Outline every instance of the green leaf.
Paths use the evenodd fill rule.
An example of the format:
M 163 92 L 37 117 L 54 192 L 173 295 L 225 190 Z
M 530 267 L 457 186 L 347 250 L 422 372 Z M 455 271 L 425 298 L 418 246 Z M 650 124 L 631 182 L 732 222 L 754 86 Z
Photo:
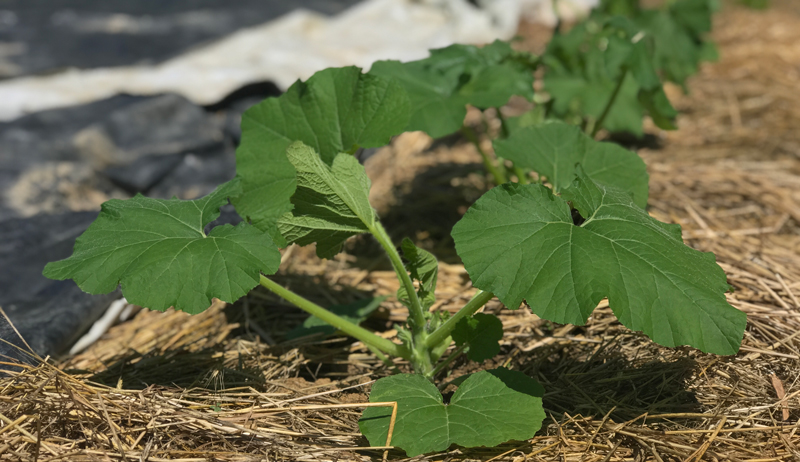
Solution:
M 670 13 L 680 25 L 684 27 L 689 31 L 697 36 L 711 31 L 712 23 L 712 0 L 677 0 L 670 5 Z
M 515 94 L 531 99 L 533 94 L 532 56 L 514 51 L 507 42 L 496 41 L 482 48 L 468 45 L 453 45 L 446 48 L 431 51 L 431 56 L 426 59 L 404 63 L 397 61 L 379 61 L 373 64 L 369 74 L 394 79 L 405 87 L 411 101 L 411 117 L 406 131 L 420 130 L 436 138 L 455 132 L 462 126 L 468 104 L 481 108 L 502 106 Z
M 640 104 L 646 109 L 656 126 L 666 130 L 673 130 L 677 128 L 674 121 L 678 114 L 669 101 L 662 88 L 650 91 L 640 90 L 639 97 Z
M 542 406 L 543 389 L 536 381 L 521 372 L 501 368 L 473 374 L 459 386 L 448 405 L 443 404 L 442 396 L 434 385 L 421 375 L 401 374 L 379 379 L 372 387 L 370 402 L 397 401 L 398 409 L 391 445 L 404 449 L 410 458 L 425 453 L 444 450 L 453 444 L 468 447 L 487 446 L 491 447 L 510 440 L 526 440 L 532 438 L 539 429 L 545 416 Z M 391 407 L 381 408 L 367 408 L 358 424 L 372 446 L 384 446 L 386 441 L 391 413 Z
M 226 302 L 234 302 L 259 283 L 259 273 L 272 274 L 278 270 L 281 253 L 268 235 L 249 224 L 216 226 L 207 236 L 203 228 L 219 216 L 219 208 L 240 191 L 237 180 L 222 185 L 206 197 L 191 201 L 153 199 L 138 195 L 128 200 L 114 199 L 104 203 L 98 217 L 76 241 L 73 255 L 64 260 L 50 263 L 45 267 L 44 275 L 55 280 L 74 279 L 81 289 L 92 294 L 109 293 L 121 283 L 124 295 L 130 303 L 157 310 L 165 310 L 171 306 L 190 313 L 198 313 L 209 307 L 214 296 Z
M 452 233 L 458 253 L 475 286 L 494 293 L 508 307 L 514 309 L 525 299 L 534 313 L 553 322 L 584 324 L 601 299 L 606 297 L 620 322 L 631 329 L 642 331 L 656 342 L 665 346 L 689 345 L 706 352 L 731 355 L 738 350 L 746 323 L 746 315 L 728 304 L 724 294 L 729 289 L 724 271 L 716 264 L 714 254 L 697 251 L 683 244 L 679 225 L 668 225 L 655 220 L 633 202 L 626 192 L 595 183 L 579 170 L 576 182 L 559 197 L 542 185 L 505 184 L 484 194 L 455 226 Z M 568 200 L 585 220 L 580 226 L 575 226 Z
M 546 114 L 544 105 L 538 105 L 519 116 L 506 118 L 506 125 L 509 135 L 510 135 L 521 129 L 538 125 L 544 122 Z
M 326 69 L 316 73 L 306 82 L 297 81 L 280 97 L 267 99 L 247 110 L 242 117 L 242 139 L 237 151 L 237 173 L 242 180 L 243 194 L 233 201 L 238 213 L 260 228 L 270 232 L 277 241 L 282 240 L 276 228 L 276 220 L 291 209 L 290 199 L 296 188 L 295 172 L 285 154 L 287 148 L 293 141 L 300 141 L 312 147 L 329 166 L 339 152 L 352 152 L 358 147 L 376 147 L 388 144 L 391 137 L 404 131 L 409 118 L 409 101 L 405 90 L 397 83 L 377 76 L 364 74 L 356 67 Z
M 471 317 L 463 318 L 457 323 L 452 333 L 452 337 L 457 346 L 461 346 L 465 344 L 469 346 L 467 357 L 471 360 L 480 363 L 497 355 L 500 351 L 499 341 L 503 338 L 503 325 L 499 318 L 492 315 L 481 313 L 477 313 Z
M 514 131 L 510 137 L 505 140 L 495 140 L 493 144 L 495 152 L 498 156 L 513 161 L 516 166 L 531 169 L 546 177 L 557 193 L 570 186 L 575 176 L 575 165 L 580 164 L 585 172 L 592 180 L 613 186 L 631 193 L 636 204 L 643 208 L 647 205 L 648 193 L 648 176 L 645 163 L 637 154 L 615 144 L 595 141 L 575 126 L 556 121 Z
M 291 199 L 294 210 L 282 216 L 278 221 L 278 228 L 287 241 L 303 246 L 317 242 L 316 253 L 321 258 L 331 258 L 339 252 L 344 241 L 352 235 L 369 232 L 376 222 L 375 213 L 369 202 L 370 181 L 363 167 L 354 156 L 347 154 L 339 154 L 333 159 L 332 166 L 327 165 L 312 148 L 298 141 L 290 145 L 286 151 L 286 156 L 297 171 L 297 189 Z
M 417 293 L 424 309 L 426 310 L 432 306 L 436 301 L 435 292 L 438 276 L 438 262 L 432 254 L 415 246 L 410 239 L 404 238 L 401 245 L 401 249 L 404 257 L 407 261 L 406 268 L 409 272 L 412 279 L 418 281 L 419 285 Z M 397 292 L 397 299 L 406 306 L 409 306 L 408 295 L 403 285 L 401 285 Z
M 381 303 L 386 300 L 387 296 L 379 296 L 381 297 L 368 298 L 344 305 L 337 305 L 331 306 L 328 310 L 350 322 L 357 325 L 365 321 L 373 311 L 379 308 Z M 334 335 L 337 329 L 315 316 L 310 316 L 304 321 L 302 325 L 288 332 L 285 338 L 289 340 L 317 334 L 325 337 Z

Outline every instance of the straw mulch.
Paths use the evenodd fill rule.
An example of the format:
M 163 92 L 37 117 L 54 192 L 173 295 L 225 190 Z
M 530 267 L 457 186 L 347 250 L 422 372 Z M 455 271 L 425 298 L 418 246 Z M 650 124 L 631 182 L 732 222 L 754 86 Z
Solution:
M 691 95 L 671 94 L 684 115 L 677 133 L 658 133 L 649 141 L 660 146 L 641 150 L 651 173 L 650 212 L 660 220 L 682 224 L 688 245 L 715 253 L 735 290 L 727 296 L 730 303 L 748 314 L 749 322 L 740 353 L 732 357 L 710 356 L 689 348 L 665 349 L 619 325 L 606 305 L 601 305 L 586 327 L 553 325 L 523 310 L 508 311 L 492 301 L 485 310 L 500 315 L 506 331 L 501 355 L 480 367 L 508 366 L 536 377 L 547 389 L 544 402 L 548 417 L 532 441 L 503 444 L 499 448 L 454 449 L 417 460 L 595 461 L 700 460 L 799 461 L 800 457 L 800 135 L 800 75 L 800 8 L 790 0 L 783 0 L 762 14 L 730 6 L 719 14 L 715 34 L 723 57 L 691 81 Z M 0 460 L 182 460 L 378 460 L 382 450 L 352 450 L 367 445 L 356 427 L 361 408 L 341 406 L 366 402 L 370 382 L 390 372 L 360 344 L 340 338 L 308 338 L 285 342 L 283 335 L 305 317 L 267 292 L 258 290 L 231 307 L 217 304 L 198 316 L 140 311 L 132 320 L 114 327 L 100 342 L 73 358 L 26 368 L 0 381 Z M 386 205 L 383 221 L 449 258 L 445 236 L 450 216 L 430 212 L 412 223 L 395 207 L 415 197 L 441 198 L 440 190 L 426 190 L 412 179 L 433 170 L 440 179 L 428 188 L 453 186 L 450 208 L 463 209 L 485 185 L 474 172 L 480 158 L 462 140 L 432 143 L 409 134 L 376 157 L 377 165 L 396 155 L 415 173 L 392 172 L 395 198 Z M 278 280 L 313 300 L 329 305 L 396 291 L 397 281 L 369 240 L 357 240 L 333 261 L 317 261 L 311 249 L 289 248 Z M 475 293 L 461 265 L 442 263 L 436 309 L 455 310 Z M 400 305 L 390 299 L 366 324 L 390 338 L 393 324 L 404 318 Z M 456 361 L 454 376 L 475 370 L 475 365 Z M 445 156 L 447 169 L 435 169 L 431 151 Z M 388 457 L 403 460 L 403 452 L 392 450 Z

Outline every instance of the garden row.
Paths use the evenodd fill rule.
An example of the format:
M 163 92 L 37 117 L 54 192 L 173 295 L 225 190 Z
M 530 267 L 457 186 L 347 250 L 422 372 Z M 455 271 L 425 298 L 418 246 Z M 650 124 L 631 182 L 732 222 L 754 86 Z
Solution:
M 711 24 L 710 1 L 678 0 L 656 10 L 640 9 L 635 0 L 608 0 L 567 32 L 557 30 L 542 57 L 514 50 L 509 43 L 498 41 L 483 47 L 456 45 L 431 51 L 431 57 L 413 62 L 379 61 L 366 73 L 355 67 L 326 69 L 249 109 L 242 118 L 242 140 L 237 152 L 237 177 L 203 198 L 190 201 L 150 199 L 142 196 L 104 203 L 100 216 L 77 241 L 71 258 L 49 264 L 44 273 L 54 279 L 73 279 L 87 293 L 108 293 L 120 285 L 130 303 L 161 311 L 171 307 L 195 314 L 207 308 L 214 297 L 232 303 L 259 284 L 321 320 L 364 343 L 392 369 L 394 357 L 408 361 L 416 373 L 389 376 L 374 383 L 369 401 L 396 403 L 396 407 L 368 407 L 359 424 L 372 446 L 394 445 L 413 455 L 445 449 L 451 445 L 486 446 L 533 437 L 543 421 L 542 387 L 526 374 L 502 368 L 465 375 L 447 406 L 435 384 L 461 354 L 478 363 L 497 355 L 503 330 L 498 318 L 477 312 L 495 296 L 510 310 L 526 303 L 533 313 L 552 322 L 583 324 L 604 297 L 621 323 L 665 346 L 689 345 L 709 353 L 734 354 L 741 342 L 747 316 L 726 302 L 727 280 L 713 255 L 693 250 L 683 243 L 679 226 L 659 222 L 647 214 L 648 176 L 640 156 L 615 144 L 594 140 L 600 130 L 641 135 L 645 115 L 663 129 L 674 129 L 675 112 L 662 89 L 664 80 L 683 86 L 702 61 L 714 57 L 713 45 L 705 39 Z M 436 258 L 407 239 L 396 248 L 369 202 L 370 180 L 354 155 L 360 148 L 384 146 L 397 134 L 420 129 L 434 138 L 458 132 L 475 143 L 496 186 L 482 195 L 452 230 L 456 249 L 478 293 L 455 314 L 434 310 L 438 265 Z M 371 233 L 385 251 L 401 284 L 396 297 L 408 310 L 407 323 L 397 326 L 399 342 L 390 341 L 270 280 L 281 261 L 280 247 L 315 244 L 318 257 L 333 258 L 350 236 Z M 499 117 L 501 125 L 490 154 L 481 149 L 477 133 L 464 123 L 468 105 Z M 229 200 L 245 222 L 206 229 Z M 501 109 L 513 95 L 530 100 L 533 109 L 517 117 L 504 117 Z

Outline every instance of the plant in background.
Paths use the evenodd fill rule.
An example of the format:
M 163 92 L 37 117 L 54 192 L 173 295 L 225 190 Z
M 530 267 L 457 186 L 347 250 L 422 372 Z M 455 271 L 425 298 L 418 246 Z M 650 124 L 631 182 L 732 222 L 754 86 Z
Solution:
M 495 141 L 497 153 L 522 168 L 536 171 L 542 181 L 529 184 L 505 183 L 485 193 L 455 226 L 451 236 L 478 293 L 454 314 L 434 310 L 438 265 L 434 256 L 405 239 L 397 250 L 369 202 L 370 179 L 352 154 L 360 147 L 380 146 L 425 118 L 420 99 L 404 87 L 412 80 L 425 87 L 420 76 L 402 83 L 350 67 L 322 70 L 305 82 L 298 81 L 284 94 L 254 106 L 244 113 L 242 142 L 237 151 L 237 177 L 199 200 L 160 200 L 143 197 L 105 202 L 97 219 L 77 241 L 72 257 L 46 265 L 45 276 L 73 280 L 89 293 L 108 293 L 120 285 L 129 302 L 160 311 L 171 307 L 195 314 L 207 308 L 214 297 L 232 303 L 259 284 L 320 320 L 362 342 L 390 367 L 395 357 L 407 361 L 414 373 L 381 378 L 372 386 L 371 402 L 396 401 L 397 411 L 392 443 L 411 456 L 452 446 L 492 446 L 511 439 L 531 439 L 544 419 L 542 386 L 521 372 L 502 368 L 477 372 L 463 379 L 447 406 L 435 384 L 462 353 L 473 361 L 483 361 L 499 353 L 502 325 L 497 317 L 477 312 L 495 296 L 509 309 L 518 309 L 524 300 L 538 316 L 557 322 L 582 324 L 604 296 L 623 325 L 641 331 L 663 346 L 690 345 L 710 353 L 732 354 L 738 351 L 746 321 L 745 315 L 726 303 L 727 279 L 712 255 L 691 249 L 682 242 L 679 226 L 660 223 L 643 210 L 647 197 L 647 174 L 639 156 L 615 145 L 595 141 L 575 127 L 559 121 L 528 126 L 517 121 L 507 139 Z M 315 244 L 318 257 L 333 258 L 347 238 L 370 233 L 382 246 L 401 285 L 395 297 L 408 309 L 408 320 L 398 327 L 398 341 L 391 341 L 359 326 L 359 307 L 352 307 L 352 316 L 341 316 L 306 299 L 268 278 L 280 265 L 279 246 Z M 438 69 L 444 74 L 473 75 L 449 93 L 461 95 L 461 106 L 481 100 L 490 106 L 520 89 L 522 67 L 508 48 L 496 44 L 486 52 L 464 46 Z M 390 428 L 389 410 L 369 407 L 358 424 L 372 445 L 383 445 Z M 245 222 L 206 229 L 229 199 Z M 492 78 L 481 82 L 480 75 L 508 75 L 505 90 Z M 462 114 L 446 97 L 436 106 Z
M 639 136 L 643 134 L 642 121 L 644 114 L 649 115 L 658 127 L 665 129 L 674 129 L 674 119 L 677 114 L 667 99 L 652 59 L 653 39 L 631 21 L 621 16 L 608 16 L 594 13 L 585 21 L 574 26 L 568 33 L 554 35 L 542 59 L 546 69 L 544 77 L 544 89 L 552 99 L 547 104 L 547 114 L 583 126 L 588 133 L 595 134 L 603 127 L 611 131 L 625 131 Z
M 411 115 L 407 130 L 421 130 L 435 138 L 459 131 L 474 144 L 495 184 L 501 184 L 513 178 L 523 184 L 528 182 L 530 169 L 519 165 L 495 152 L 494 156 L 482 149 L 478 134 L 464 122 L 467 104 L 483 111 L 491 108 L 501 121 L 500 139 L 507 138 L 516 128 L 537 124 L 548 119 L 563 120 L 583 127 L 586 132 L 594 135 L 602 128 L 615 132 L 628 132 L 640 137 L 643 133 L 642 120 L 646 114 L 662 129 L 675 129 L 674 120 L 677 114 L 664 93 L 661 78 L 684 85 L 687 77 L 697 72 L 699 61 L 715 56 L 712 42 L 705 41 L 704 34 L 710 30 L 710 3 L 705 0 L 683 0 L 671 3 L 663 9 L 641 9 L 636 0 L 606 0 L 585 20 L 577 24 L 566 34 L 556 33 L 542 57 L 514 50 L 506 43 L 497 41 L 483 48 L 459 45 L 431 51 L 430 57 L 413 62 L 378 61 L 368 73 L 393 79 L 405 88 L 410 97 Z M 506 119 L 500 109 L 514 95 L 538 102 L 533 110 L 518 118 Z M 533 71 L 543 70 L 544 92 L 537 95 L 533 90 Z
M 714 61 L 718 57 L 715 44 L 706 37 L 711 30 L 712 14 L 716 7 L 714 0 L 682 0 L 666 2 L 662 8 L 654 9 L 640 8 L 638 0 L 602 0 L 593 15 L 625 16 L 654 39 L 653 62 L 664 80 L 678 84 L 686 91 L 686 79 L 698 72 L 699 64 L 703 61 Z

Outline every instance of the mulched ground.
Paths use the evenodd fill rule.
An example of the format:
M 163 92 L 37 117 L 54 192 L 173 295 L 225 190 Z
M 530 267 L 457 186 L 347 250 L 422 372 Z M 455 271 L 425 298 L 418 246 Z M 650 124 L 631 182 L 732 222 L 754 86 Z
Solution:
M 731 357 L 707 355 L 689 348 L 666 349 L 621 326 L 603 303 L 586 326 L 554 325 L 522 310 L 512 312 L 491 301 L 485 310 L 500 315 L 505 329 L 502 354 L 481 367 L 505 365 L 536 377 L 547 389 L 544 402 L 548 417 L 534 440 L 485 449 L 459 449 L 414 460 L 594 461 L 741 460 L 757 461 L 800 460 L 800 129 L 800 5 L 794 0 L 775 0 L 769 10 L 759 13 L 730 4 L 717 16 L 714 35 L 723 57 L 690 81 L 690 95 L 670 88 L 670 95 L 682 114 L 677 132 L 659 132 L 650 126 L 650 146 L 641 150 L 651 176 L 650 213 L 660 220 L 682 224 L 688 245 L 715 253 L 734 289 L 727 300 L 748 314 L 749 323 L 740 353 Z M 390 372 L 360 344 L 341 339 L 283 341 L 283 335 L 306 316 L 265 291 L 257 290 L 234 306 L 216 305 L 200 315 L 141 311 L 130 321 L 115 327 L 99 342 L 77 357 L 28 369 L 0 381 L 0 460 L 378 460 L 382 450 L 352 450 L 367 444 L 357 431 L 360 408 L 340 406 L 365 402 L 371 381 Z M 370 160 L 369 169 L 377 188 L 373 193 L 385 224 L 399 236 L 407 234 L 442 257 L 436 309 L 456 309 L 475 293 L 446 236 L 459 215 L 486 187 L 474 149 L 458 138 L 434 142 L 417 134 L 406 134 Z M 393 273 L 369 240 L 357 239 L 332 261 L 317 261 L 311 248 L 289 248 L 278 280 L 323 305 L 348 302 L 374 294 L 391 294 L 398 288 Z M 404 318 L 400 304 L 388 300 L 368 324 L 391 338 L 392 324 Z M 536 47 L 539 30 L 523 24 L 526 46 Z M 457 361 L 453 377 L 473 370 L 476 366 Z M 412 221 L 402 207 L 415 203 L 420 217 Z M 403 460 L 403 452 L 392 450 L 388 457 Z

